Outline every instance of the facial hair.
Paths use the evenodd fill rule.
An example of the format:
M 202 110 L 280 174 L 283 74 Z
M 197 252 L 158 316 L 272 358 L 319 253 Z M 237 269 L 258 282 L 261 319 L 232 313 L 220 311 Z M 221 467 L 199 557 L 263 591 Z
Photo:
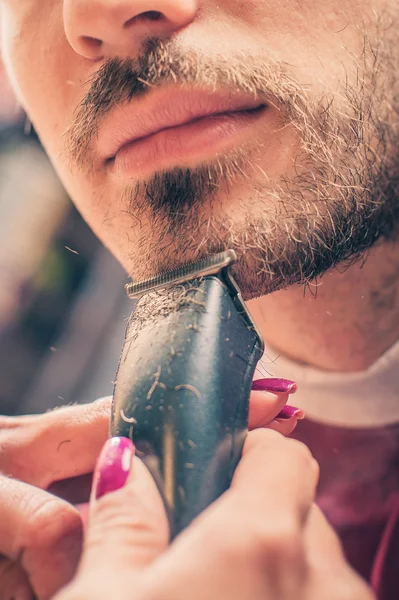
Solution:
M 277 183 L 259 175 L 257 152 L 249 146 L 202 164 L 196 168 L 177 168 L 156 173 L 147 179 L 134 182 L 123 191 L 124 201 L 135 220 L 145 214 L 152 225 L 151 236 L 137 241 L 142 253 L 133 254 L 134 276 L 140 279 L 171 268 L 188 259 L 195 260 L 227 248 L 234 248 L 239 258 L 234 273 L 246 300 L 290 285 L 307 283 L 334 267 L 357 260 L 380 239 L 395 240 L 399 221 L 398 185 L 399 181 L 399 141 L 397 111 L 397 68 L 392 57 L 394 44 L 385 39 L 383 44 L 365 38 L 363 64 L 353 84 L 348 80 L 339 95 L 315 97 L 297 81 L 288 66 L 265 56 L 204 57 L 192 52 L 184 52 L 173 42 L 154 40 L 148 43 L 137 60 L 112 60 L 105 64 L 95 76 L 66 137 L 67 149 L 72 164 L 89 173 L 91 147 L 101 122 L 114 106 L 124 105 L 150 93 L 153 88 L 173 84 L 237 90 L 260 99 L 267 106 L 279 107 L 281 126 L 294 128 L 299 140 L 293 176 L 281 178 Z M 230 214 L 228 201 L 214 210 L 221 191 L 226 196 L 235 194 L 235 187 L 244 182 L 248 191 L 239 203 L 239 222 Z

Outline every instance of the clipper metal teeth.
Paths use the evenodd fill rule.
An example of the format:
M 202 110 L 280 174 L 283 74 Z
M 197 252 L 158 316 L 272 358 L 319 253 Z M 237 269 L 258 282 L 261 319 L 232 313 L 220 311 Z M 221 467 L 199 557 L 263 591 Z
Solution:
M 237 256 L 234 250 L 228 250 L 203 259 L 196 262 L 190 263 L 161 274 L 150 279 L 135 283 L 130 283 L 126 285 L 126 291 L 129 298 L 136 299 L 148 292 L 178 284 L 197 278 L 218 273 L 232 264 L 237 261 Z

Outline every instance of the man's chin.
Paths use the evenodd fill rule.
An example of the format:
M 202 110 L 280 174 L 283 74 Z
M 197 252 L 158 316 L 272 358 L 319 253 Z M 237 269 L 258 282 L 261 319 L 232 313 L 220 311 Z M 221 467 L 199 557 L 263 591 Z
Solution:
M 354 262 L 380 239 L 391 239 L 399 221 L 396 195 L 378 181 L 370 180 L 370 189 L 367 193 L 361 190 L 355 194 L 349 188 L 339 203 L 332 195 L 330 186 L 317 187 L 317 204 L 299 189 L 297 194 L 282 190 L 279 197 L 268 189 L 254 191 L 252 197 L 246 193 L 242 201 L 236 188 L 233 195 L 226 189 L 211 192 L 207 187 L 209 180 L 205 177 L 209 172 L 194 173 L 180 171 L 159 182 L 160 188 L 154 187 L 154 191 L 167 190 L 167 195 L 154 196 L 151 205 L 147 195 L 144 202 L 145 225 L 130 257 L 130 271 L 135 280 L 147 279 L 188 263 L 193 263 L 228 249 L 234 250 L 239 258 L 233 268 L 233 273 L 245 301 L 291 286 L 308 284 L 332 268 Z M 210 194 L 200 194 L 206 190 Z M 182 189 L 187 193 L 181 196 Z

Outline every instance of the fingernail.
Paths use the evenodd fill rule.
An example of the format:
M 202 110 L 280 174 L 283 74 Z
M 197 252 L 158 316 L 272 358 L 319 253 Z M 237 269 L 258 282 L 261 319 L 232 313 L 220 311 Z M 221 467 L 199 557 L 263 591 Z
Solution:
M 97 461 L 94 475 L 93 486 L 95 499 L 99 499 L 103 496 L 124 486 L 128 477 L 135 451 L 135 447 L 133 443 L 130 439 L 123 437 L 113 437 L 106 442 Z
M 296 391 L 297 387 L 296 383 L 292 381 L 284 379 L 278 378 L 270 378 L 266 379 L 257 380 L 252 382 L 252 391 L 265 391 L 277 393 L 293 393 Z
M 295 417 L 299 420 L 303 420 L 305 418 L 305 414 L 303 410 L 293 406 L 288 405 L 287 404 L 277 416 L 276 419 L 280 419 L 287 420 L 293 417 Z

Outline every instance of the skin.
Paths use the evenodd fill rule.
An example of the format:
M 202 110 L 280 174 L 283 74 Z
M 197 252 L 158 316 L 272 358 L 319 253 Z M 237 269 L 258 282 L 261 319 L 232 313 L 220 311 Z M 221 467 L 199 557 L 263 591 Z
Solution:
M 140 51 L 141 43 L 151 37 L 176 37 L 181 47 L 229 56 L 239 38 L 243 52 L 256 53 L 264 49 L 277 60 L 290 64 L 299 84 L 308 86 L 310 101 L 333 95 L 338 111 L 344 80 L 353 81 L 362 55 L 364 27 L 371 38 L 378 34 L 375 17 L 392 13 L 392 3 L 388 0 L 357 2 L 346 0 L 324 3 L 322 12 L 318 6 L 293 0 L 286 4 L 262 2 L 218 2 L 194 0 L 158 0 L 151 9 L 164 14 L 162 22 L 136 18 L 127 33 L 122 24 L 144 13 L 140 2 L 97 0 L 54 0 L 50 2 L 3 0 L 3 44 L 4 58 L 21 102 L 26 109 L 69 193 L 92 228 L 124 265 L 129 274 L 142 279 L 172 265 L 174 260 L 185 262 L 198 257 L 197 247 L 204 234 L 200 226 L 192 245 L 185 237 L 185 230 L 178 232 L 179 246 L 165 232 L 165 221 L 154 217 L 147 206 L 138 215 L 127 201 L 125 191 L 131 183 L 123 177 L 115 177 L 104 165 L 95 142 L 90 151 L 91 171 L 79 169 L 69 160 L 65 150 L 65 133 L 72 125 L 75 112 L 88 90 L 88 82 L 110 58 L 135 58 Z M 396 243 L 381 240 L 381 246 L 371 251 L 368 268 L 361 272 L 357 263 L 343 276 L 339 273 L 329 273 L 318 290 L 317 306 L 309 296 L 303 298 L 302 289 L 294 286 L 282 292 L 252 301 L 251 308 L 266 339 L 276 350 L 301 361 L 330 370 L 359 370 L 367 367 L 399 337 L 399 326 L 394 305 L 383 298 L 396 294 L 398 261 Z M 269 131 L 266 151 L 253 159 L 273 184 L 291 173 L 298 147 L 298 136 L 291 126 L 269 133 L 276 116 L 272 111 L 259 123 L 258 132 L 250 131 L 253 146 L 263 145 L 264 127 Z M 206 203 L 201 206 L 203 221 L 229 214 L 233 227 L 239 228 L 243 217 L 240 198 L 247 198 L 255 212 L 259 203 L 254 204 L 247 180 L 239 179 L 234 182 L 234 193 L 221 188 L 212 207 Z M 248 286 L 263 293 L 253 267 L 251 276 Z M 288 318 L 289 325 L 282 333 L 277 323 Z M 248 252 L 241 260 L 255 267 Z M 181 166 L 172 158 L 168 167 Z M 248 163 L 245 168 L 253 179 Z M 195 161 L 183 166 L 195 167 Z M 144 172 L 144 179 L 153 173 Z M 299 309 L 301 319 L 295 319 Z
M 97 457 L 108 436 L 111 398 L 104 398 L 87 405 L 66 407 L 38 416 L 14 417 L 0 417 L 0 594 L 3 599 L 15 598 L 19 600 L 48 600 L 74 576 L 81 557 L 92 476 Z M 285 420 L 275 418 L 288 400 L 288 394 L 255 391 L 251 396 L 249 426 L 251 430 L 267 427 L 287 437 L 295 429 L 297 416 Z M 159 519 L 165 517 L 161 510 Z M 155 503 L 159 502 L 155 493 Z
M 248 303 L 255 319 L 261 324 L 268 343 L 283 354 L 301 362 L 329 371 L 361 371 L 367 369 L 399 338 L 397 309 L 398 279 L 398 249 L 395 243 L 387 243 L 371 250 L 365 263 L 357 263 L 343 272 L 331 271 L 309 288 L 305 295 L 302 288 L 291 288 Z M 283 321 L 284 327 L 279 326 Z
M 372 600 L 373 596 L 346 565 L 338 540 L 320 512 L 312 503 L 318 476 L 318 467 L 306 447 L 291 440 L 285 440 L 271 431 L 258 431 L 248 435 L 242 459 L 235 475 L 231 489 L 210 508 L 167 549 L 168 529 L 164 511 L 152 479 L 140 461 L 134 460 L 125 487 L 93 501 L 83 559 L 76 580 L 58 596 L 56 600 L 107 599 L 114 596 L 122 599 L 134 597 L 143 600 L 157 599 L 164 600 L 191 598 L 195 600 L 218 598 L 237 600 L 315 600 L 321 597 L 331 600 Z M 265 457 L 272 454 L 277 458 L 265 467 Z M 298 517 L 291 522 L 286 516 L 290 514 Z M 96 476 L 101 478 L 101 461 Z M 273 520 L 267 518 L 272 513 Z
M 235 240 L 241 257 L 236 275 L 267 342 L 286 355 L 331 370 L 353 370 L 366 368 L 399 337 L 399 324 L 393 302 L 388 301 L 397 291 L 398 256 L 394 234 L 381 236 L 362 272 L 357 262 L 343 274 L 329 269 L 343 257 L 320 266 L 320 273 L 327 269 L 316 304 L 297 285 L 314 281 L 314 272 L 301 277 L 300 263 L 289 276 L 283 271 L 279 281 L 259 248 L 240 247 L 248 213 L 262 221 L 262 230 L 274 253 L 296 238 L 301 216 L 306 215 L 312 235 L 332 215 L 306 197 L 303 206 L 283 188 L 282 214 L 271 201 L 285 180 L 292 181 L 298 173 L 305 180 L 314 173 L 301 153 L 305 130 L 311 130 L 312 116 L 321 116 L 332 98 L 331 123 L 356 122 L 356 116 L 345 92 L 364 80 L 368 91 L 369 54 L 364 54 L 364 31 L 373 45 L 383 30 L 388 55 L 391 27 L 380 26 L 379 17 L 397 16 L 393 0 L 323 2 L 323 11 L 317 3 L 288 0 L 284 3 L 199 0 L 156 0 L 144 3 L 138 0 L 2 0 L 3 56 L 18 95 L 70 195 L 94 231 L 133 277 L 144 278 L 180 262 L 198 258 L 201 241 L 203 255 Z M 230 189 L 225 177 L 212 198 L 197 198 L 195 205 L 186 206 L 185 224 L 170 233 L 172 202 L 159 214 L 140 194 L 132 205 L 130 190 L 148 181 L 158 169 L 197 168 L 198 159 L 170 156 L 163 165 L 148 165 L 137 178 L 116 175 L 106 166 L 99 143 L 103 122 L 97 122 L 99 136 L 90 140 L 85 163 L 77 164 L 68 144 L 92 79 L 110 59 L 137 59 L 146 41 L 155 37 L 164 41 L 173 37 L 181 57 L 191 50 L 196 56 L 223 57 L 233 65 L 238 49 L 245 56 L 258 56 L 274 65 L 288 65 L 289 76 L 310 114 L 301 130 L 290 120 L 281 128 L 281 117 L 294 94 L 288 92 L 281 106 L 272 102 L 255 127 L 242 135 L 220 160 L 235 150 L 245 159 L 233 173 Z M 185 578 L 186 543 L 195 546 L 198 568 L 195 574 L 201 584 L 209 572 L 208 545 L 203 539 L 221 518 L 216 538 L 221 540 L 248 507 L 258 518 L 243 523 L 234 557 L 241 566 L 230 590 L 231 569 L 226 569 L 226 556 L 231 556 L 226 545 L 215 548 L 214 564 L 220 576 L 203 597 L 220 596 L 220 589 L 228 590 L 230 599 L 238 589 L 240 599 L 246 598 L 243 585 L 250 575 L 257 590 L 249 597 L 291 599 L 293 590 L 306 600 L 323 597 L 327 588 L 333 598 L 371 598 L 370 594 L 347 567 L 330 528 L 314 514 L 312 506 L 317 477 L 310 458 L 304 459 L 302 445 L 280 446 L 281 438 L 273 438 L 248 455 L 231 495 L 199 523 L 177 549 L 166 552 L 160 568 L 174 574 L 160 597 L 157 569 L 138 589 L 137 598 L 175 598 L 201 588 Z M 66 592 L 65 599 L 101 597 L 100 590 L 87 583 L 98 579 L 98 562 L 89 559 L 112 553 L 105 542 L 92 552 L 90 548 L 73 588 Z M 258 490 L 276 489 L 276 496 L 266 512 L 292 516 L 293 526 L 286 539 L 283 518 L 277 531 L 266 531 L 260 541 L 256 526 L 262 519 L 262 507 L 249 503 Z M 393 71 L 386 62 L 376 86 L 376 111 L 394 134 L 392 100 L 383 88 L 384 77 Z M 129 505 L 130 497 L 121 495 L 95 514 L 93 528 L 109 526 L 117 531 L 115 510 Z M 329 584 L 309 562 L 319 551 L 327 531 L 332 541 L 323 547 L 321 564 L 337 564 L 336 577 Z M 281 452 L 282 464 L 291 466 L 283 477 L 263 468 L 270 451 Z M 364 127 L 368 153 L 379 155 L 379 144 L 369 121 Z M 273 540 L 282 538 L 290 542 L 277 548 L 278 569 L 269 569 Z M 245 571 L 242 549 L 252 548 L 255 568 Z M 295 247 L 288 256 L 281 252 L 278 264 L 292 262 L 297 254 Z M 312 159 L 316 161 L 329 147 L 314 145 Z M 334 145 L 340 168 L 345 172 L 345 157 Z M 310 239 L 305 236 L 300 243 L 309 257 Z M 212 150 L 200 162 L 214 164 L 215 156 Z M 295 574 L 288 589 L 284 583 L 293 566 Z M 275 70 L 274 92 L 284 79 Z M 268 565 L 270 578 L 265 585 L 262 563 Z M 293 284 L 290 288 L 265 297 L 266 292 Z M 126 569 L 121 575 L 129 586 L 130 574 Z M 290 505 L 280 504 L 280 498 L 293 498 Z M 155 19 L 147 11 L 158 11 L 163 18 Z M 135 527 L 130 528 L 133 536 L 129 547 L 135 547 Z M 146 103 L 147 96 L 136 100 L 138 108 Z M 365 322 L 359 323 L 360 310 L 365 310 Z M 315 188 L 329 198 L 328 189 Z M 366 56 L 366 74 L 360 65 Z M 340 586 L 340 581 L 348 582 L 345 591 Z M 346 195 L 342 208 L 350 206 Z M 321 125 L 317 142 L 324 136 Z M 292 547 L 299 549 L 293 560 Z M 278 224 L 276 236 L 269 234 Z M 285 322 L 283 333 L 277 322 Z M 157 545 L 156 555 L 165 549 Z M 110 580 L 104 567 L 104 581 Z M 214 239 L 206 237 L 209 228 Z M 283 224 L 292 223 L 286 232 Z M 299 471 L 303 477 L 290 476 Z M 259 267 L 267 267 L 262 276 Z

